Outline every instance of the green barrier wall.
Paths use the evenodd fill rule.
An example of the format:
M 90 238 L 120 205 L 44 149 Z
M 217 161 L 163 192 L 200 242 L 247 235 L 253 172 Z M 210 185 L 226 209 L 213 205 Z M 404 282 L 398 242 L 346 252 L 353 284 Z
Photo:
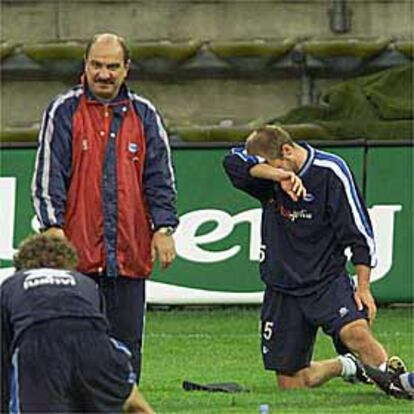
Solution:
M 373 284 L 376 297 L 386 301 L 396 301 L 409 302 L 414 300 L 414 271 L 413 264 L 414 242 L 414 225 L 413 217 L 414 209 L 413 198 L 414 190 L 413 186 L 414 180 L 414 147 L 402 147 L 398 148 L 370 148 L 368 152 L 366 198 L 369 206 L 376 206 L 380 205 L 387 206 L 389 212 L 388 217 L 378 217 L 381 227 L 380 231 L 386 234 L 386 241 L 377 247 L 384 250 L 377 252 L 388 270 L 385 276 Z M 394 227 L 390 226 L 389 221 L 394 209 Z
M 152 303 L 222 303 L 259 302 L 262 288 L 258 272 L 258 261 L 260 241 L 260 205 L 254 200 L 232 188 L 222 168 L 222 159 L 228 149 L 208 148 L 199 149 L 177 148 L 173 150 L 179 194 L 178 207 L 181 223 L 176 236 L 178 258 L 170 270 L 161 273 L 156 267 L 152 279 L 155 283 L 150 286 L 149 297 Z M 378 268 L 373 271 L 373 288 L 378 301 L 413 301 L 413 230 L 412 213 L 413 147 L 373 148 L 366 149 L 362 147 L 325 147 L 320 149 L 333 152 L 343 157 L 349 164 L 361 188 L 366 185 L 367 202 L 374 225 L 380 257 Z M 35 149 L 1 149 L 0 202 L 1 206 L 0 228 L 5 229 L 0 235 L 0 267 L 10 268 L 13 249 L 21 239 L 33 231 L 33 212 L 30 199 L 30 185 L 35 153 Z

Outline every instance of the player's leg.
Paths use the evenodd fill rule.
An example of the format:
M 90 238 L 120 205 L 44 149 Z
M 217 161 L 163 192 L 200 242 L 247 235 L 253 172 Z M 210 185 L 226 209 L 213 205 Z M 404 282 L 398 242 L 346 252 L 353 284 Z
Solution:
M 274 291 L 268 288 L 265 293 L 261 313 L 261 339 L 262 353 L 265 369 L 275 371 L 279 388 L 284 389 L 304 388 L 317 386 L 334 377 L 340 376 L 343 371 L 343 364 L 339 358 L 335 359 L 316 362 L 311 361 L 317 328 L 308 322 L 301 310 L 297 298 Z
M 280 389 L 289 389 L 310 388 L 319 386 L 333 378 L 341 376 L 342 370 L 342 365 L 339 359 L 335 357 L 335 359 L 320 361 L 312 361 L 309 367 L 304 368 L 294 373 L 295 374 L 278 373 L 277 378 L 278 384 Z
M 354 299 L 354 287 L 352 279 L 345 275 L 339 275 L 326 286 L 324 290 L 304 300 L 303 299 L 304 307 L 303 311 L 318 323 L 328 335 L 332 336 L 337 352 L 343 355 L 350 352 L 355 353 L 363 362 L 376 366 L 385 365 L 387 360 L 387 354 L 383 347 L 374 337 L 369 327 L 365 310 L 358 310 Z
M 373 335 L 366 319 L 358 319 L 347 324 L 342 327 L 339 332 L 339 337 L 345 346 L 358 356 L 363 363 L 384 369 L 386 365 L 388 356 L 384 348 Z
M 137 386 L 135 384 L 130 395 L 125 403 L 123 407 L 123 411 L 127 413 L 146 414 L 154 414 L 154 411 L 139 391 Z
M 12 390 L 11 397 L 12 403 L 11 412 L 55 413 L 60 412 L 74 412 L 74 407 L 71 401 L 70 389 L 71 361 L 62 337 L 64 336 L 63 327 L 58 320 L 53 323 L 46 324 L 31 328 L 24 336 L 19 346 L 14 353 L 12 360 Z M 51 329 L 47 329 L 47 325 L 51 325 Z
M 359 311 L 356 306 L 354 298 L 354 285 L 352 279 L 340 277 L 332 288 L 336 299 L 341 301 L 342 309 L 346 307 L 349 311 L 346 317 L 337 319 L 334 323 L 335 327 L 334 339 L 335 345 L 338 351 L 347 352 L 351 352 L 357 355 L 362 362 L 386 370 L 388 356 L 386 351 L 382 344 L 375 338 L 368 323 L 367 314 L 365 310 Z
M 291 375 L 282 374 L 278 374 L 278 382 L 280 387 L 285 389 L 302 388 L 311 388 L 319 386 L 336 377 L 341 377 L 347 382 L 367 381 L 367 377 L 362 365 L 353 355 L 348 354 L 346 355 L 341 355 L 334 359 L 318 361 L 312 361 L 309 367 L 303 369 Z
M 141 368 L 141 351 L 143 339 L 143 333 L 145 310 L 145 279 L 135 279 L 124 277 L 119 277 L 113 281 L 108 281 L 102 285 L 102 290 L 104 294 L 106 302 L 106 312 L 110 327 L 110 334 L 128 347 L 132 354 L 132 364 L 136 373 L 137 379 L 137 383 L 139 383 Z
M 354 378 L 358 373 L 358 367 L 352 358 L 345 356 L 340 356 L 334 359 L 321 361 L 311 361 L 318 326 L 310 322 L 307 315 L 303 310 L 304 306 L 302 302 L 306 304 L 306 300 L 275 292 L 268 288 L 265 293 L 261 313 L 261 337 L 262 353 L 265 369 L 275 371 L 278 385 L 280 389 L 308 388 L 318 386 L 335 377 Z
M 82 408 L 79 412 L 104 413 L 109 413 L 125 411 L 134 413 L 153 414 L 153 410 L 138 391 L 135 381 L 136 376 L 131 363 L 131 354 L 124 344 L 110 337 L 104 332 L 93 331 L 85 334 L 82 342 L 78 344 L 77 353 L 76 377 L 78 381 L 76 387 L 82 401 Z M 93 348 L 93 353 L 89 352 Z

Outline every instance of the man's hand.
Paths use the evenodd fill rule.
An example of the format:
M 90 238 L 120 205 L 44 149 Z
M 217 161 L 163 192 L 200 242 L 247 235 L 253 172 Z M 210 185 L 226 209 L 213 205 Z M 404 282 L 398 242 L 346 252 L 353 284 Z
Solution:
M 280 187 L 290 196 L 293 201 L 297 202 L 300 197 L 306 196 L 306 190 L 301 179 L 297 175 L 292 172 L 288 172 L 281 170 L 287 175 L 279 180 Z
M 375 318 L 377 310 L 375 302 L 370 290 L 370 277 L 371 269 L 366 265 L 360 264 L 356 264 L 356 269 L 358 281 L 358 285 L 356 290 L 354 294 L 354 297 L 358 310 L 362 310 L 364 306 L 367 308 L 368 316 L 369 323 L 372 324 Z
M 63 229 L 62 229 L 58 227 L 50 227 L 43 232 L 44 235 L 51 237 L 53 237 L 65 239 L 66 237 L 64 233 Z
M 354 298 L 357 305 L 358 310 L 362 310 L 364 306 L 367 308 L 369 324 L 371 325 L 375 319 L 377 311 L 377 308 L 373 297 L 369 288 L 362 288 L 358 287 L 354 294 Z
M 293 172 L 284 170 L 280 168 L 276 168 L 268 164 L 258 164 L 252 167 L 249 172 L 251 176 L 256 178 L 267 179 L 279 183 L 283 191 L 284 191 L 291 197 L 293 201 L 297 202 L 300 197 L 306 196 L 306 190 L 303 184 L 301 179 Z
M 176 255 L 174 239 L 171 235 L 167 235 L 159 232 L 155 232 L 152 239 L 151 246 L 151 254 L 153 263 L 158 258 L 162 270 L 168 268 L 175 259 Z

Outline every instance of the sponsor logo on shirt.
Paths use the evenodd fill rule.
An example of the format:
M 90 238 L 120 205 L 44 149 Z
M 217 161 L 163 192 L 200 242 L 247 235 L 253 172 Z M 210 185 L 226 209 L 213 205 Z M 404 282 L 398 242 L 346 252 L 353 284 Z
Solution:
M 283 217 L 293 222 L 297 221 L 299 219 L 312 220 L 313 216 L 312 213 L 305 209 L 297 210 L 292 210 L 285 207 L 281 205 L 276 206 L 276 211 Z
M 67 286 L 75 286 L 76 282 L 75 278 L 67 272 L 53 269 L 36 269 L 29 272 L 28 276 L 24 279 L 23 288 L 26 290 L 37 287 L 46 285 Z

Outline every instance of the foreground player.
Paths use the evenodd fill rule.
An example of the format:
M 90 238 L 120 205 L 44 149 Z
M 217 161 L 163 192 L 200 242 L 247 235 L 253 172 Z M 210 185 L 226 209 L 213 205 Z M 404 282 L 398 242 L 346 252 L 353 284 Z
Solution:
M 1 329 L 2 362 L 1 367 L 1 412 L 35 412 L 39 413 L 54 412 L 120 412 L 124 409 L 129 412 L 149 414 L 154 412 L 140 394 L 135 384 L 135 374 L 132 369 L 130 352 L 124 345 L 109 336 L 107 323 L 102 312 L 103 302 L 96 283 L 88 277 L 74 271 L 77 261 L 76 253 L 67 240 L 43 235 L 35 235 L 24 241 L 14 259 L 17 272 L 3 282 L 0 292 L 2 324 Z
M 249 136 L 244 149 L 235 148 L 225 157 L 224 166 L 234 186 L 258 199 L 262 205 L 262 245 L 263 259 L 260 266 L 261 277 L 266 286 L 261 316 L 262 324 L 262 355 L 266 369 L 276 371 L 279 387 L 283 389 L 311 387 L 317 386 L 334 377 L 341 376 L 349 380 L 362 379 L 363 375 L 350 351 L 358 355 L 363 362 L 385 370 L 387 355 L 382 345 L 373 337 L 369 325 L 375 320 L 376 306 L 369 287 L 370 270 L 375 264 L 375 248 L 370 220 L 362 198 L 346 163 L 338 156 L 316 150 L 307 144 L 299 145 L 293 142 L 288 133 L 281 128 L 269 126 L 258 129 Z M 316 362 L 311 360 L 317 331 L 320 326 L 331 337 L 340 356 L 335 359 Z M 296 202 L 286 191 L 286 186 L 279 185 L 277 175 L 281 169 L 298 174 L 307 192 Z M 353 263 L 356 267 L 358 282 L 356 290 L 345 269 L 346 259 L 344 249 L 351 247 Z

